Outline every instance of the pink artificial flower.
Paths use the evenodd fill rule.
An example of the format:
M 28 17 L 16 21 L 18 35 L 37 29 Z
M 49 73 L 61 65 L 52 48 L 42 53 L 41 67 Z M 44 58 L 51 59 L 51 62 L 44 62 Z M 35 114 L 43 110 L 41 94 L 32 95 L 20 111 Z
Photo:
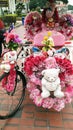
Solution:
M 32 90 L 36 89 L 36 87 L 34 83 L 30 81 L 28 81 L 27 86 L 27 90 L 31 93 Z
M 67 84 L 73 86 L 73 75 L 67 75 L 66 73 L 65 78 L 66 85 Z
M 49 98 L 51 97 L 43 99 L 42 107 L 44 108 L 48 108 L 49 109 L 53 107 L 54 102 L 53 98 Z
M 41 83 L 41 80 L 38 78 L 34 75 L 34 74 L 30 76 L 30 81 L 34 83 L 35 85 L 39 85 L 40 87 Z
M 57 66 L 57 65 L 56 61 L 54 57 L 50 57 L 45 60 L 45 65 L 47 69 L 50 68 L 56 68 Z
M 22 42 L 22 41 L 17 34 L 16 35 L 13 29 L 11 32 L 7 32 L 4 34 L 6 42 L 7 45 L 10 41 L 12 41 L 16 43 L 21 44 Z
M 10 69 L 10 74 L 2 80 L 2 84 L 3 88 L 4 88 L 9 92 L 13 91 L 15 84 L 16 72 L 13 68 L 11 71 Z
M 11 85 L 7 84 L 6 86 L 6 90 L 9 92 L 13 91 L 14 87 L 14 84 L 9 84 Z
M 38 96 L 40 95 L 40 90 L 36 89 L 33 89 L 30 94 L 30 98 L 33 99 L 34 99 Z
M 65 88 L 66 86 L 64 79 L 62 82 L 62 79 L 60 83 L 61 87 L 61 88 Z
M 64 97 L 65 103 L 71 103 L 72 100 L 71 95 L 72 97 L 71 93 L 68 92 L 71 92 L 71 88 L 69 88 L 65 93 L 65 99 Z M 73 90 L 72 91 L 73 93 Z
M 37 106 L 41 106 L 43 101 L 43 100 L 41 96 L 37 96 L 36 98 L 35 96 L 34 102 Z
M 57 111 L 59 112 L 60 111 L 65 107 L 65 102 L 63 98 L 62 99 L 56 98 L 55 97 L 54 102 L 53 108 Z
M 8 42 L 12 39 L 14 39 L 14 30 L 10 31 L 12 32 L 7 32 L 4 34 L 6 38 L 5 41 L 6 39 L 6 43 L 10 43 Z

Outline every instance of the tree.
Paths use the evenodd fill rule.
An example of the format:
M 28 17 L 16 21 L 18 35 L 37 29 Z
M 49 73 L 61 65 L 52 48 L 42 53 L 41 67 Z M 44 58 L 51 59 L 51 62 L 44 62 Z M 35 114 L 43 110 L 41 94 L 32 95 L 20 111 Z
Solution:
M 61 1 L 66 4 L 68 3 L 68 0 L 55 0 L 57 1 Z
M 56 1 L 54 2 L 59 1 L 61 1 L 66 4 L 68 3 L 68 0 L 30 0 L 29 5 L 30 10 L 35 9 L 38 7 L 43 8 L 46 4 L 47 2 L 52 1 Z
M 42 7 L 46 4 L 47 0 L 30 0 L 29 6 L 30 10 L 35 9 L 39 6 L 40 8 L 44 8 Z
M 23 9 L 25 9 L 25 5 L 21 2 L 19 2 L 18 4 L 17 2 L 16 9 L 16 13 L 19 15 L 21 15 Z
M 68 5 L 68 10 L 73 10 L 73 6 L 72 5 Z

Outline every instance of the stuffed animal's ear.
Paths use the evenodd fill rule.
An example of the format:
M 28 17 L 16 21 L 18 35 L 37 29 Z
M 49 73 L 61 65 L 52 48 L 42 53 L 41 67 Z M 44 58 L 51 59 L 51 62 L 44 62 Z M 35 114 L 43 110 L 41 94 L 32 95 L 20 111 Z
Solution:
M 46 71 L 47 70 L 43 70 L 42 73 L 42 75 L 44 75 Z
M 60 72 L 60 69 L 58 67 L 57 71 L 59 75 Z

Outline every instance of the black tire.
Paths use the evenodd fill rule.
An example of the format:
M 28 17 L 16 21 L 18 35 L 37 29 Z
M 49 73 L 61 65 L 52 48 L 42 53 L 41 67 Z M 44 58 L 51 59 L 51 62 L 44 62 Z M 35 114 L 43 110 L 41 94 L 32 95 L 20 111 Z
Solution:
M 23 101 L 25 95 L 26 81 L 25 77 L 24 77 L 23 73 L 22 73 L 19 71 L 17 71 L 17 74 L 15 82 L 15 87 L 14 91 L 10 93 L 9 92 L 5 92 L 7 91 L 5 90 L 1 87 L 1 83 L 0 86 L 0 119 L 3 119 L 1 120 L 11 118 L 19 109 L 20 108 Z

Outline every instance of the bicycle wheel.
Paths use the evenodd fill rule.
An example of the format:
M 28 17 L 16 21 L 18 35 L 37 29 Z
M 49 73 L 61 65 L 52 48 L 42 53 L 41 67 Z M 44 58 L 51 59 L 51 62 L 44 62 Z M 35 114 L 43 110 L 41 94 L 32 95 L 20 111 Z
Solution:
M 0 81 L 0 119 L 7 119 L 13 116 L 19 109 L 20 108 L 23 101 L 25 95 L 26 81 L 26 80 L 24 76 L 21 72 L 17 71 L 16 70 L 17 75 L 16 73 L 15 85 L 14 90 L 12 92 L 8 92 L 1 86 L 2 84 Z

